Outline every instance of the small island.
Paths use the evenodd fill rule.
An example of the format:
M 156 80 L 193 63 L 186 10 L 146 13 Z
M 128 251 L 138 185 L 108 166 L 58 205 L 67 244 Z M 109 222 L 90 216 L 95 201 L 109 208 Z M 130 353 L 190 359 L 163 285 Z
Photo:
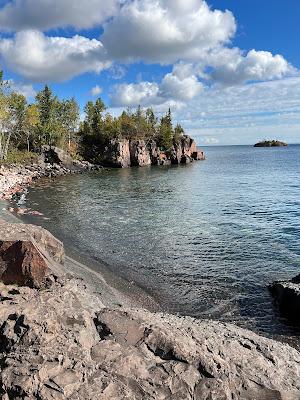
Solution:
M 263 140 L 265 141 L 261 141 L 255 144 L 254 147 L 284 147 L 288 146 L 288 144 L 284 142 L 276 140 Z

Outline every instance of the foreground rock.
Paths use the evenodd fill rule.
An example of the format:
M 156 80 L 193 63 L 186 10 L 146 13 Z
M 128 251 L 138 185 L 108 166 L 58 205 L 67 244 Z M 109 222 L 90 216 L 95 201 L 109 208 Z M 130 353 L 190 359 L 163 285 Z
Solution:
M 288 144 L 284 142 L 276 140 L 265 140 L 267 141 L 262 141 L 255 144 L 254 147 L 284 147 L 288 146 Z
M 123 168 L 133 166 L 165 165 L 176 164 L 186 164 L 198 160 L 204 160 L 205 156 L 203 151 L 199 151 L 194 140 L 185 134 L 179 141 L 178 143 L 174 143 L 173 147 L 169 151 L 165 152 L 160 150 L 155 141 L 135 140 L 131 140 L 123 139 L 119 141 L 116 139 L 111 140 L 104 150 L 102 155 L 100 157 L 104 166 Z
M 274 282 L 270 287 L 271 292 L 273 295 L 280 310 L 283 315 L 293 322 L 300 324 L 300 274 L 290 281 Z
M 0 280 L 6 284 L 13 284 L 22 285 L 39 288 L 47 286 L 52 280 L 63 274 L 62 268 L 58 267 L 63 264 L 64 256 L 63 244 L 47 231 L 40 227 L 32 225 L 18 224 L 10 224 L 0 220 Z
M 100 296 L 92 292 L 91 288 L 74 277 L 58 277 L 47 290 L 0 284 L 1 301 L 0 316 L 0 341 L 1 359 L 0 394 L 3 399 L 72 399 L 76 400 L 89 399 L 172 399 L 193 400 L 224 399 L 295 400 L 300 398 L 300 353 L 286 344 L 282 344 L 228 324 L 223 324 L 216 321 L 201 321 L 186 317 L 178 317 L 139 309 L 113 308 L 107 306 L 104 292 Z M 45 246 L 35 237 L 41 247 Z M 53 261 L 55 265 L 60 259 Z

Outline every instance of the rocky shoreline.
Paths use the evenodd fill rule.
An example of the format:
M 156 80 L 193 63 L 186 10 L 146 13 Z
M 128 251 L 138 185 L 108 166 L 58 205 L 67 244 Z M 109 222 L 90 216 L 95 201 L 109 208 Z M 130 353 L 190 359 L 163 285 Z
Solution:
M 230 324 L 151 312 L 136 305 L 130 299 L 108 285 L 98 273 L 88 281 L 88 272 L 83 266 L 80 274 L 76 274 L 76 262 L 65 257 L 63 244 L 43 228 L 31 225 L 9 223 L 2 221 L 0 225 L 0 340 L 1 358 L 0 394 L 2 399 L 79 399 L 246 399 L 278 399 L 295 400 L 300 398 L 300 353 L 288 345 L 258 335 Z M 45 162 L 38 166 L 1 168 L 0 191 L 2 198 L 9 198 L 37 178 L 44 176 L 51 177 L 93 168 L 91 164 L 57 166 Z
M 300 399 L 300 353 L 288 345 L 264 338 L 236 326 L 215 321 L 202 321 L 187 317 L 178 317 L 161 313 L 152 313 L 144 309 L 128 308 L 128 304 L 121 302 L 117 294 L 103 283 L 97 294 L 90 285 L 70 274 L 70 269 L 65 267 L 63 244 L 42 228 L 30 225 L 0 222 L 0 282 L 0 334 L 1 364 L 0 393 L 4 399 L 189 399 Z
M 37 162 L 27 166 L 15 164 L 0 166 L 0 199 L 8 200 L 12 198 L 14 194 L 21 192 L 34 181 L 42 177 L 53 178 L 69 174 L 82 173 L 85 171 L 98 170 L 102 168 L 85 161 L 73 160 L 67 153 L 57 148 L 51 148 L 48 146 L 44 146 L 43 152 L 38 158 Z
M 78 173 L 83 173 L 84 171 L 101 170 L 104 166 L 115 168 L 125 168 L 133 166 L 140 166 L 182 164 L 187 164 L 194 161 L 201 160 L 205 160 L 205 155 L 203 151 L 199 151 L 194 140 L 186 135 L 181 138 L 179 143 L 173 146 L 172 150 L 168 153 L 162 152 L 153 140 L 147 143 L 143 140 L 130 141 L 125 139 L 121 141 L 113 140 L 105 147 L 102 165 L 96 165 L 86 161 L 75 160 L 67 153 L 57 147 L 43 146 L 41 154 L 38 158 L 36 163 L 26 166 L 16 164 L 4 165 L 0 165 L 0 199 L 8 200 L 12 198 L 16 193 L 21 192 L 33 181 L 43 177 L 53 178 L 64 175 Z

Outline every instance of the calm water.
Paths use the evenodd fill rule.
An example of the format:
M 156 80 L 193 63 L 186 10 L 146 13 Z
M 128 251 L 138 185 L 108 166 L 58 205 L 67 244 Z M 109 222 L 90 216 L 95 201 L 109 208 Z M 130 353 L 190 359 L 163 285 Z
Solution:
M 39 181 L 27 194 L 26 206 L 42 212 L 49 220 L 37 217 L 35 222 L 40 223 L 90 259 L 106 262 L 112 271 L 148 289 L 166 310 L 199 317 L 216 318 L 237 323 L 261 332 L 272 334 L 297 335 L 296 329 L 286 325 L 274 308 L 266 286 L 274 280 L 290 278 L 300 272 L 300 145 L 286 148 L 255 148 L 244 146 L 206 148 L 207 160 L 186 166 L 135 168 L 60 178 L 53 182 Z

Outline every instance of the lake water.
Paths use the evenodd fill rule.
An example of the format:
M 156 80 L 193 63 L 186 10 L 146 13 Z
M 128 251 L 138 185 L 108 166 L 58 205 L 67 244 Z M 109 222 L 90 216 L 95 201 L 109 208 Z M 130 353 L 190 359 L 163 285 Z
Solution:
M 272 335 L 298 335 L 299 331 L 286 323 L 277 313 L 266 285 L 275 280 L 291 278 L 300 272 L 300 145 L 292 145 L 287 148 L 256 148 L 245 146 L 209 147 L 205 149 L 207 160 L 183 166 L 134 168 L 63 177 L 54 181 L 40 180 L 28 192 L 25 206 L 42 212 L 48 220 L 36 217 L 34 222 L 41 224 L 65 241 L 69 248 L 76 249 L 85 257 L 96 262 L 104 261 L 111 271 L 146 288 L 159 302 L 162 308 L 170 312 L 234 322 L 257 331 Z

